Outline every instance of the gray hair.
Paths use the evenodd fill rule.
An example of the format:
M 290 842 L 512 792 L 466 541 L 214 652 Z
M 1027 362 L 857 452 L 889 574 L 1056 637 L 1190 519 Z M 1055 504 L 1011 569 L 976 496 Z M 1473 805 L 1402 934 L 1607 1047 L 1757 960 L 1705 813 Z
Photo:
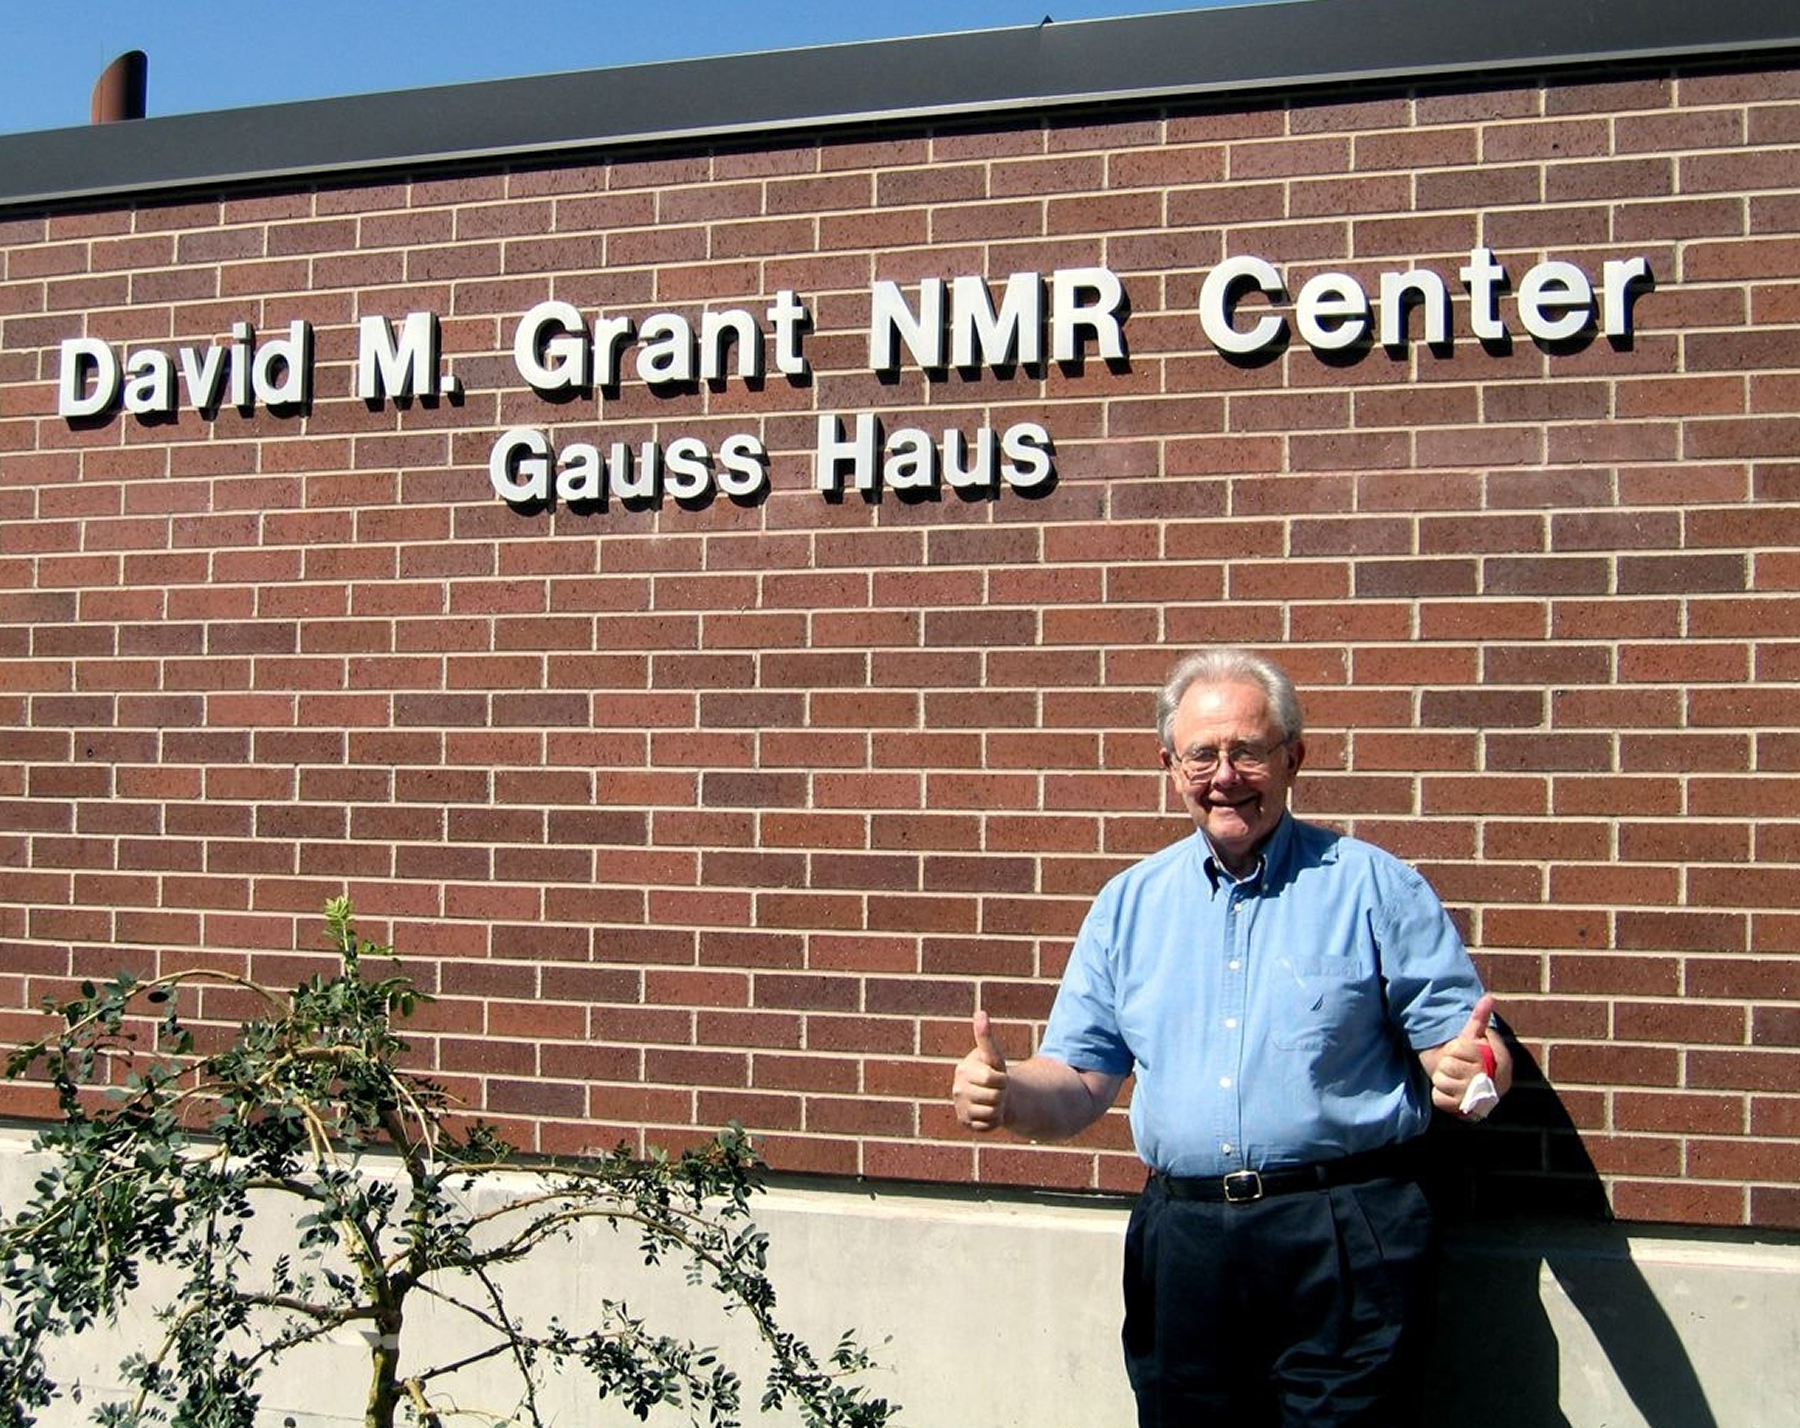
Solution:
M 1275 661 L 1246 649 L 1234 647 L 1213 647 L 1190 653 L 1175 665 L 1157 699 L 1157 733 L 1165 749 L 1173 750 L 1172 726 L 1176 711 L 1188 690 L 1195 684 L 1243 683 L 1258 687 L 1265 696 L 1271 716 L 1286 741 L 1298 738 L 1304 730 L 1299 697 L 1290 676 Z

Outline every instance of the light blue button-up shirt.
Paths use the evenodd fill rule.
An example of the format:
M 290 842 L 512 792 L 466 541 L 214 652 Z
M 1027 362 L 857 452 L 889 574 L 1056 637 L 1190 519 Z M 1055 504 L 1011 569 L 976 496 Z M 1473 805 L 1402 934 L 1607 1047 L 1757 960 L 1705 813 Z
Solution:
M 1050 1017 L 1041 1053 L 1083 1070 L 1136 1075 L 1129 1115 L 1139 1155 L 1153 1168 L 1176 1175 L 1201 1175 L 1326 1160 L 1403 1141 L 1424 1132 L 1430 1116 L 1430 1091 L 1415 1052 L 1451 1040 L 1464 1026 L 1483 990 L 1460 937 L 1427 882 L 1412 868 L 1373 845 L 1285 816 L 1264 847 L 1259 870 L 1236 883 L 1219 867 L 1199 833 L 1127 869 L 1104 886 L 1083 924 Z

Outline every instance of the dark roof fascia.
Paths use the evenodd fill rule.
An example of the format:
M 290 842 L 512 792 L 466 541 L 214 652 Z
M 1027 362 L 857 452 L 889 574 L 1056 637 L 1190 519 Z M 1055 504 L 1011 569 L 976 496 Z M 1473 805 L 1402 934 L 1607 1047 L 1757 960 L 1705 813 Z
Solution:
M 482 162 L 835 128 L 1191 97 L 1274 92 L 1704 58 L 1745 58 L 1800 49 L 1800 6 L 1763 0 L 1290 0 L 1259 4 L 750 54 L 281 104 L 0 137 L 0 210 L 64 206 L 100 199 Z

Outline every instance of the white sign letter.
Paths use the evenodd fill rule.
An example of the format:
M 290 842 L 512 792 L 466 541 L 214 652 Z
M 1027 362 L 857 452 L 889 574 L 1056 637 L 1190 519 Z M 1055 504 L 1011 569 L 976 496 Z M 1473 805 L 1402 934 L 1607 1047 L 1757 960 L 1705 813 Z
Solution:
M 1498 316 L 1496 308 L 1498 286 L 1505 281 L 1505 269 L 1496 262 L 1490 248 L 1480 247 L 1471 250 L 1469 264 L 1458 273 L 1470 292 L 1470 327 L 1477 338 L 1484 342 L 1499 342 L 1506 338 L 1506 330 Z
M 1266 260 L 1250 255 L 1244 255 L 1224 261 L 1211 270 L 1202 285 L 1199 300 L 1200 319 L 1204 334 L 1220 351 L 1241 355 L 1255 353 L 1277 342 L 1285 330 L 1285 320 L 1273 314 L 1263 316 L 1250 330 L 1241 332 L 1232 325 L 1233 292 L 1241 284 L 1247 282 L 1272 299 L 1280 300 L 1286 294 L 1279 273 Z
M 1366 294 L 1353 277 L 1340 272 L 1326 272 L 1314 276 L 1304 284 L 1297 298 L 1295 322 L 1304 340 L 1316 350 L 1336 350 L 1352 346 L 1365 335 L 1368 327 L 1369 308 Z
M 979 277 L 959 276 L 952 283 L 952 365 L 965 369 L 988 365 L 997 367 L 1012 362 L 1030 366 L 1042 361 L 1042 283 L 1037 273 L 1023 272 L 1009 275 L 998 315 L 991 305 L 987 284 Z
M 584 339 L 582 319 L 576 307 L 566 302 L 547 300 L 536 304 L 523 315 L 514 334 L 513 355 L 515 366 L 529 386 L 540 393 L 583 389 L 591 382 L 590 348 Z
M 405 318 L 398 340 L 384 317 L 366 314 L 361 321 L 355 396 L 375 402 L 390 394 L 397 397 L 436 395 L 439 358 L 439 324 L 435 313 L 414 311 Z
M 1593 311 L 1593 292 L 1586 275 L 1574 264 L 1561 261 L 1548 261 L 1536 265 L 1526 272 L 1520 284 L 1517 299 L 1521 323 L 1532 336 L 1542 341 L 1558 341 L 1574 337 L 1587 326 Z
M 1652 277 L 1647 259 L 1640 256 L 1624 260 L 1608 260 L 1603 267 L 1603 332 L 1608 337 L 1627 337 L 1631 330 L 1631 295 L 1634 284 L 1641 282 L 1650 283 Z
M 1080 333 L 1091 333 L 1102 359 L 1121 362 L 1127 356 L 1123 333 L 1124 288 L 1118 276 L 1105 267 L 1056 270 L 1052 275 L 1052 358 L 1059 363 L 1074 363 L 1080 356 Z M 1083 302 L 1083 296 L 1091 294 L 1093 301 Z
M 96 338 L 78 337 L 64 340 L 61 345 L 59 372 L 58 415 L 68 418 L 95 416 L 105 411 L 119 398 L 120 372 L 117 358 L 106 343 Z
M 877 373 L 894 371 L 899 365 L 895 341 L 897 335 L 903 339 L 915 363 L 922 368 L 935 369 L 944 366 L 943 298 L 945 286 L 942 279 L 927 279 L 921 282 L 917 315 L 908 307 L 898 285 L 890 280 L 879 280 L 872 286 L 869 337 L 869 366 Z
M 857 415 L 855 437 L 845 440 L 837 416 L 828 413 L 819 415 L 817 428 L 818 436 L 815 457 L 815 489 L 824 493 L 840 492 L 843 488 L 839 478 L 839 465 L 846 462 L 850 464 L 856 489 L 867 493 L 875 489 L 880 436 L 874 413 L 864 412 Z

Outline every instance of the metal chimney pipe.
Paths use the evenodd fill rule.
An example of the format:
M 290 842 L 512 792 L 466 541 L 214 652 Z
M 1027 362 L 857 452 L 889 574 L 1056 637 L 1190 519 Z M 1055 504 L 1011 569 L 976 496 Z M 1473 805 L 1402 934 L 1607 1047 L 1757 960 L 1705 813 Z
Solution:
M 144 118 L 146 114 L 148 57 L 144 51 L 132 50 L 118 57 L 105 70 L 93 89 L 90 110 L 90 123 L 97 124 Z

